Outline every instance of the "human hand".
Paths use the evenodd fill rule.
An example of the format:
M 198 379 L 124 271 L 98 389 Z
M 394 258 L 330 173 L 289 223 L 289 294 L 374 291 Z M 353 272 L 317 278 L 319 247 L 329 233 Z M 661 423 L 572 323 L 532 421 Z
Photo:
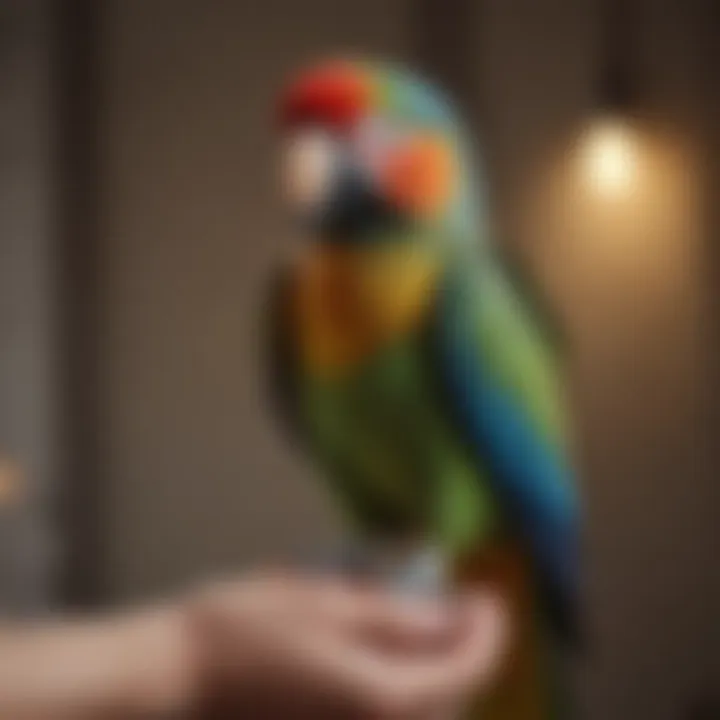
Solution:
M 232 712 L 244 718 L 350 718 L 380 720 L 437 720 L 449 718 L 467 695 L 475 693 L 491 682 L 506 646 L 507 626 L 501 604 L 490 596 L 477 596 L 445 605 L 437 601 L 400 597 L 366 587 L 357 587 L 338 580 L 274 575 L 211 587 L 192 602 L 189 614 L 205 698 L 207 712 Z

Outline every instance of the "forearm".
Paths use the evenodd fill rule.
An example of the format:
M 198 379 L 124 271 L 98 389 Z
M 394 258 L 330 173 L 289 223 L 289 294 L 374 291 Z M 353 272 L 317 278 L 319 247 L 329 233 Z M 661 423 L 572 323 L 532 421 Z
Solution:
M 149 718 L 175 716 L 191 704 L 194 694 L 193 659 L 183 611 L 177 608 L 164 608 L 119 617 L 85 622 L 70 621 L 49 626 L 21 627 L 15 626 L 0 630 L 0 720 L 104 720 L 108 718 Z

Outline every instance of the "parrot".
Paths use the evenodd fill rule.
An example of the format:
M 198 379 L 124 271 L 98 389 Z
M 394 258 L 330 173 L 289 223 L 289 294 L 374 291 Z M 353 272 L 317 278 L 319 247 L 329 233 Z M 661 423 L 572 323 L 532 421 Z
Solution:
M 493 238 L 486 191 L 473 161 L 475 148 L 451 101 L 435 85 L 398 64 L 365 59 L 335 58 L 311 65 L 293 77 L 280 94 L 277 105 L 284 201 L 302 236 L 274 275 L 268 304 L 268 364 L 272 397 L 291 436 L 322 474 L 356 536 L 372 548 L 395 548 L 406 564 L 419 557 L 434 557 L 439 581 L 452 589 L 497 588 L 508 613 L 512 638 L 496 682 L 472 703 L 466 717 L 487 720 L 552 720 L 571 716 L 563 658 L 576 639 L 579 577 L 579 504 L 563 379 L 563 336 L 528 274 Z

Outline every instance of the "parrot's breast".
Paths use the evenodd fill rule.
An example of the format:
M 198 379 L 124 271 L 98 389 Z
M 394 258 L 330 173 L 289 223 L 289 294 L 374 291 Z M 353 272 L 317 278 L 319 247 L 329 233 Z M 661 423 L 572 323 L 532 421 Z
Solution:
M 300 355 L 309 372 L 329 376 L 343 373 L 366 361 L 381 348 L 392 344 L 412 330 L 420 323 L 430 303 L 439 268 L 436 258 L 428 252 L 412 247 L 400 246 L 379 248 L 369 251 L 352 248 L 316 248 L 297 269 L 294 293 L 295 324 Z

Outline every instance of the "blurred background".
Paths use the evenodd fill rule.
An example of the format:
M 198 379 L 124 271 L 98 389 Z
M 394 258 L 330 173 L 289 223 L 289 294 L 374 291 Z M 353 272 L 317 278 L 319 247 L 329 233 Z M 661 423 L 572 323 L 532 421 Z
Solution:
M 716 324 L 720 165 L 717 76 L 720 5 L 713 0 L 91 0 L 1 0 L 0 5 L 0 600 L 8 613 L 110 604 L 156 596 L 209 574 L 312 552 L 335 540 L 341 528 L 328 499 L 281 435 L 263 399 L 257 342 L 266 282 L 288 242 L 277 196 L 273 101 L 287 74 L 309 59 L 344 51 L 407 61 L 450 87 L 477 133 L 498 234 L 536 274 L 568 332 L 570 381 L 587 513 L 587 650 L 576 663 L 585 717 L 606 720 L 720 718 L 720 563 L 716 555 L 718 498 Z

